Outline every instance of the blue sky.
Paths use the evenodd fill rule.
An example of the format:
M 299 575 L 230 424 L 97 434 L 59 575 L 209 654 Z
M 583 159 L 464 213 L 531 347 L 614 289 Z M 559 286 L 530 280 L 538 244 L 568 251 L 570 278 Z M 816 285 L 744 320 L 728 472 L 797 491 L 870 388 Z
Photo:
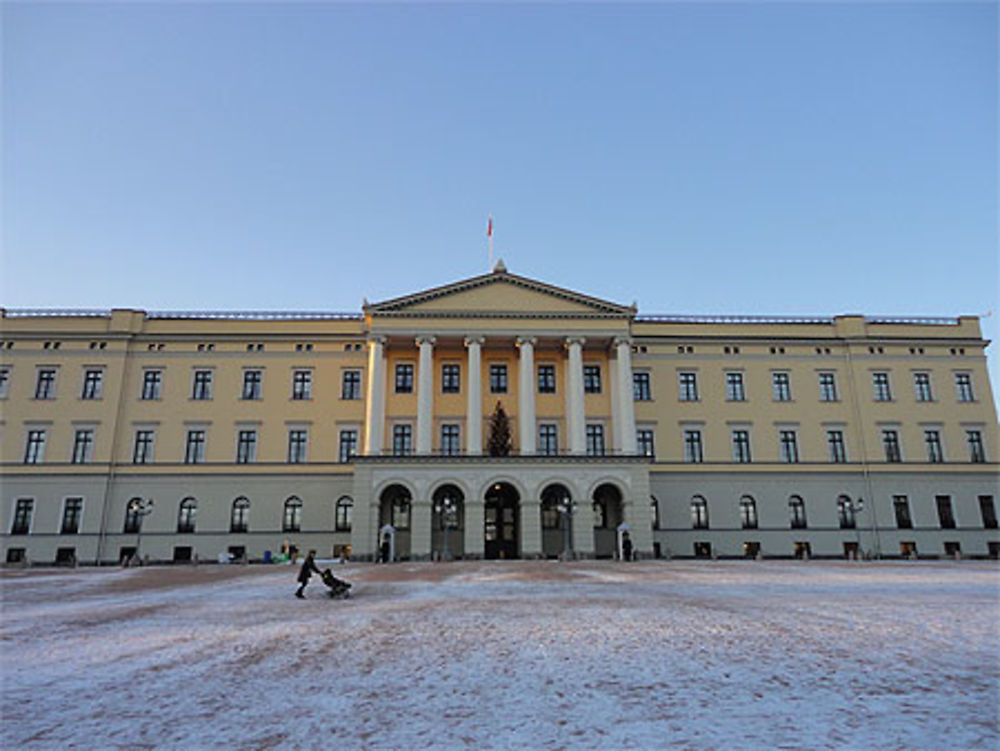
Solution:
M 486 217 L 495 215 L 495 249 L 512 271 L 659 313 L 958 315 L 995 310 L 998 296 L 997 7 L 996 3 L 746 3 L 602 5 L 582 4 L 20 4 L 2 5 L 2 304 L 6 306 L 358 310 L 363 296 L 377 301 L 487 270 Z M 1000 335 L 999 312 L 983 322 L 987 337 Z

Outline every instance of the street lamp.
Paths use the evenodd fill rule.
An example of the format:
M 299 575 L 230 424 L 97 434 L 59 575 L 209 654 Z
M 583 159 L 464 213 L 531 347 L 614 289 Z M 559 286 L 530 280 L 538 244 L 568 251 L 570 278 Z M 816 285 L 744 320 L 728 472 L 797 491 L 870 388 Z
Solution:
M 135 555 L 136 561 L 141 561 L 140 554 L 142 526 L 142 519 L 152 512 L 155 501 L 154 499 L 132 498 L 127 505 L 127 510 L 129 514 L 138 517 L 137 522 L 137 542 Z
M 434 511 L 438 515 L 443 536 L 443 548 L 442 559 L 450 559 L 449 544 L 449 531 L 455 524 L 458 509 L 456 500 L 449 494 L 445 494 L 439 500 L 435 502 L 433 507 Z
M 569 560 L 571 556 L 571 531 L 572 533 L 571 521 L 572 515 L 576 505 L 567 492 L 560 499 L 557 504 L 556 509 L 560 513 L 564 531 L 564 541 L 563 560 Z

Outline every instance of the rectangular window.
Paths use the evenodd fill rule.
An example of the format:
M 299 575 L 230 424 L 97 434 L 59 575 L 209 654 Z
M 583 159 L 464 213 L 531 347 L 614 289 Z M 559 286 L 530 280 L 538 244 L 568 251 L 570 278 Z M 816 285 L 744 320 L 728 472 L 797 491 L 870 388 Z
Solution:
M 44 460 L 46 437 L 46 431 L 43 429 L 28 430 L 24 459 L 24 464 L 35 464 L 42 463 Z
M 791 401 L 790 380 L 790 375 L 786 372 L 774 372 L 772 375 L 773 401 Z
M 929 402 L 933 401 L 933 396 L 930 377 L 930 374 L 926 372 L 918 372 L 914 374 L 914 384 L 916 401 L 921 402 Z
M 540 455 L 550 456 L 554 456 L 558 454 L 557 428 L 555 424 L 539 424 L 538 448 Z
M 190 464 L 202 463 L 204 460 L 205 438 L 205 431 L 200 429 L 187 430 L 185 454 L 185 463 Z
M 154 429 L 136 429 L 133 453 L 133 463 L 138 464 L 143 464 L 153 462 Z
M 197 400 L 210 400 L 212 397 L 212 370 L 196 370 L 194 373 L 192 399 Z
M 679 380 L 679 401 L 699 401 L 697 382 L 697 373 L 693 372 L 682 372 L 678 374 Z
M 651 386 L 650 373 L 643 371 L 633 373 L 633 395 L 635 401 L 649 401 L 652 399 L 651 394 Z
M 743 374 L 736 372 L 725 373 L 726 377 L 726 392 L 728 401 L 745 401 L 745 394 Z
M 703 463 L 703 447 L 701 431 L 696 429 L 686 429 L 684 432 L 685 461 L 691 463 Z
M 442 364 L 442 393 L 460 393 L 460 364 Z
M 413 393 L 414 367 L 412 363 L 401 363 L 396 365 L 395 374 L 395 393 Z
M 993 496 L 989 495 L 980 495 L 978 499 L 983 525 L 985 529 L 998 529 L 998 521 Z
M 882 432 L 882 439 L 885 455 L 886 462 L 895 463 L 901 462 L 901 455 L 898 432 L 893 429 L 884 429 Z
M 507 368 L 506 364 L 490 364 L 490 389 L 491 393 L 507 393 L 508 384 L 507 375 Z
M 872 372 L 873 386 L 873 396 L 875 401 L 884 402 L 891 401 L 892 399 L 888 372 Z
M 238 430 L 237 458 L 236 459 L 237 463 L 244 464 L 256 462 L 257 431 L 252 429 Z
M 345 400 L 357 400 L 361 398 L 361 372 L 358 370 L 345 370 L 342 374 L 342 389 L 341 398 Z
M 954 529 L 956 525 L 952 507 L 951 497 L 946 495 L 939 495 L 935 497 L 940 526 L 943 529 Z
M 84 372 L 84 378 L 81 396 L 81 399 L 89 400 L 93 400 L 102 398 L 103 371 L 98 369 L 89 369 Z
M 780 458 L 782 462 L 789 463 L 796 463 L 800 460 L 797 446 L 797 434 L 795 430 L 779 430 Z
M 308 431 L 304 429 L 290 429 L 288 435 L 288 463 L 306 463 L 307 451 Z
M 655 457 L 654 436 L 654 431 L 651 429 L 637 429 L 637 445 L 638 453 L 643 456 Z
M 847 459 L 843 432 L 840 430 L 827 430 L 827 439 L 830 461 L 834 463 L 846 463 Z
M 158 370 L 146 370 L 143 374 L 143 382 L 141 396 L 141 400 L 160 400 L 162 392 L 162 371 Z
M 960 402 L 971 402 L 975 401 L 971 373 L 955 373 L 955 383 L 957 399 Z
M 245 370 L 243 374 L 243 385 L 241 397 L 245 400 L 258 400 L 262 398 L 262 370 Z
M 902 529 L 911 529 L 913 525 L 907 496 L 903 495 L 893 495 L 893 506 L 897 528 Z
M 584 390 L 586 393 L 596 394 L 601 393 L 602 388 L 601 381 L 601 369 L 599 365 L 583 365 Z
M 77 429 L 75 432 L 73 448 L 71 458 L 71 463 L 78 464 L 90 462 L 92 454 L 94 435 L 93 429 Z
M 34 503 L 32 499 L 18 499 L 16 502 L 14 515 L 10 534 L 15 535 L 24 535 L 29 533 Z
M 940 463 L 944 461 L 943 450 L 941 440 L 940 431 L 935 429 L 924 430 L 925 442 L 927 448 L 928 462 L 935 463 Z
M 605 451 L 603 426 L 598 424 L 588 424 L 586 427 L 586 453 L 590 456 L 603 456 Z
M 7 398 L 9 391 L 11 368 L 4 367 L 0 369 L 0 399 Z
M 343 463 L 350 462 L 353 457 L 357 455 L 358 441 L 358 431 L 355 429 L 341 429 L 339 436 L 339 461 Z
M 293 372 L 292 393 L 292 400 L 307 400 L 311 399 L 312 372 L 308 370 L 296 370 Z
M 55 377 L 56 373 L 55 369 L 41 369 L 37 371 L 37 377 L 35 393 L 35 399 L 46 400 L 55 398 Z
M 455 456 L 460 454 L 460 440 L 459 425 L 455 424 L 445 424 L 441 426 L 441 454 L 449 456 Z
M 984 463 L 986 460 L 985 451 L 981 431 L 979 430 L 967 429 L 966 434 L 970 457 L 970 462 L 975 463 Z
M 747 463 L 751 462 L 751 458 L 750 435 L 748 430 L 732 430 L 733 461 L 739 463 Z
M 61 534 L 75 534 L 79 533 L 83 504 L 83 498 L 67 498 L 64 503 L 61 530 Z
M 835 372 L 821 372 L 817 375 L 819 380 L 820 402 L 834 402 L 838 401 L 838 395 Z
M 408 424 L 398 424 L 393 426 L 393 456 L 405 456 L 412 454 L 412 426 Z
M 556 378 L 554 365 L 539 365 L 537 369 L 538 387 L 538 393 L 545 393 L 552 394 L 556 393 Z

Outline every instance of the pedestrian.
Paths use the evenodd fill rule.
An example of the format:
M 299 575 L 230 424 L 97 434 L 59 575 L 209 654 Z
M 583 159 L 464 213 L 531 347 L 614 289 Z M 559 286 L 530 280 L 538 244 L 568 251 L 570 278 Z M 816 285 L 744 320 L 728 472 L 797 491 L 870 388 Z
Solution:
M 311 577 L 312 573 L 320 574 L 321 573 L 316 564 L 314 559 L 316 554 L 316 550 L 310 550 L 301 567 L 298 577 L 299 587 L 295 594 L 297 598 L 305 598 L 304 591 Z
M 632 560 L 633 545 L 628 531 L 623 531 L 622 536 L 622 559 L 627 562 Z
M 391 546 L 389 533 L 385 533 L 383 536 L 380 548 L 381 563 L 388 563 L 391 555 Z

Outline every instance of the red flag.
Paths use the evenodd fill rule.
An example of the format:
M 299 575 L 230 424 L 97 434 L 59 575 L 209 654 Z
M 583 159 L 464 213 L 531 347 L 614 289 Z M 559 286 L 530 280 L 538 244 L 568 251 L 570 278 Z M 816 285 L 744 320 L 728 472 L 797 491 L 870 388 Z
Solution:
M 487 236 L 492 236 L 492 216 L 490 216 L 488 221 L 488 225 Z

